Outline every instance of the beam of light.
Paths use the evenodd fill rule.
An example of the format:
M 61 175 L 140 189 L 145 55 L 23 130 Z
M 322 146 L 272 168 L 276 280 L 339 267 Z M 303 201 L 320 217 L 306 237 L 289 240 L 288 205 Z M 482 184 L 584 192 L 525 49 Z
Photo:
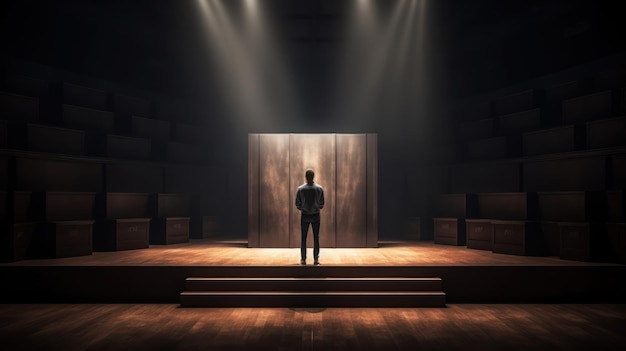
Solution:
M 349 116 L 351 124 L 359 120 L 371 120 L 368 115 L 380 99 L 380 94 L 390 87 L 382 87 L 387 72 L 388 61 L 395 55 L 394 46 L 399 26 L 407 6 L 406 0 L 397 2 L 389 19 L 378 18 L 372 1 L 366 0 L 358 0 L 352 12 L 353 17 L 349 19 L 350 25 L 348 36 L 348 47 L 339 72 L 343 76 L 338 95 L 348 97 L 341 105 L 343 109 L 342 115 Z
M 242 13 L 236 13 L 222 0 L 196 0 L 202 15 L 212 52 L 216 60 L 216 71 L 220 86 L 225 88 L 223 95 L 232 111 L 233 116 L 232 121 L 233 125 L 243 132 L 257 132 L 275 125 L 276 116 L 283 114 L 293 106 L 286 101 L 293 101 L 289 95 L 290 90 L 287 72 L 282 69 L 285 65 L 280 62 L 280 49 L 271 35 L 260 3 L 256 0 L 244 0 L 240 9 Z
M 350 125 L 364 121 L 370 122 L 364 127 L 378 130 L 387 125 L 402 124 L 409 119 L 416 118 L 416 107 L 425 82 L 423 77 L 425 50 L 424 40 L 425 34 L 426 0 L 399 0 L 392 5 L 391 12 L 385 14 L 375 9 L 375 1 L 355 0 L 349 21 L 347 48 L 345 55 L 338 71 L 342 77 L 336 94 L 343 97 L 338 103 L 342 116 L 349 116 L 347 120 Z

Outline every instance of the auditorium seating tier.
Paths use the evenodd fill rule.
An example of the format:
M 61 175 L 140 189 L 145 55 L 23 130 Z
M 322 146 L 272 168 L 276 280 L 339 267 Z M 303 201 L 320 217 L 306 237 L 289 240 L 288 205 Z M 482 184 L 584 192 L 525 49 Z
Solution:
M 498 116 L 498 133 L 502 135 L 516 135 L 525 132 L 536 130 L 541 128 L 541 110 L 538 108 L 506 115 Z
M 579 141 L 581 138 L 580 134 L 585 131 L 573 125 L 568 125 L 533 131 L 524 133 L 522 141 L 523 155 L 526 156 L 541 155 L 555 153 L 571 152 L 582 148 Z
M 99 89 L 96 89 L 80 85 L 64 82 L 61 87 L 62 91 L 62 100 L 64 104 L 79 106 L 99 110 L 106 110 L 108 106 L 108 96 L 107 92 Z
M 40 103 L 39 98 L 4 92 L 0 92 L 0 119 L 12 122 L 24 123 L 29 122 L 38 122 L 40 114 Z
M 563 113 L 563 123 L 567 124 L 571 123 L 582 122 L 609 117 L 612 112 L 612 92 L 609 90 L 565 100 L 562 102 Z
M 626 144 L 626 117 L 618 117 L 614 118 L 586 122 L 586 127 L 587 147 L 591 149 L 621 146 Z

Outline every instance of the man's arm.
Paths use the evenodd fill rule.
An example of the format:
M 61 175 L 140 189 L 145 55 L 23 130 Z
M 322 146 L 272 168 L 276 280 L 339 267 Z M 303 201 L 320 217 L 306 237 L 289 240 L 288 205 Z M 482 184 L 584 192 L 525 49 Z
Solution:
M 320 189 L 320 198 L 319 207 L 321 210 L 324 206 L 325 201 L 324 197 L 324 193 L 323 189 Z
M 296 193 L 295 200 L 295 205 L 298 210 L 302 210 L 301 209 L 302 204 L 300 196 L 300 192 L 299 189 Z

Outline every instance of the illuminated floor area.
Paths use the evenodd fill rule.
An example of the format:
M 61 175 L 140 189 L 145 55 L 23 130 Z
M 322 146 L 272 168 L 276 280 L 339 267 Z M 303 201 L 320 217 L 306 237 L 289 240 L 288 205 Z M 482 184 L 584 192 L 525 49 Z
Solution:
M 51 259 L 25 260 L 2 265 L 23 266 L 42 265 L 81 266 L 114 266 L 119 265 L 130 266 L 134 265 L 203 266 L 243 265 L 260 266 L 281 266 L 300 265 L 300 248 L 247 248 L 247 242 L 227 240 L 192 240 L 188 243 L 171 245 L 153 245 L 146 249 L 112 252 L 95 252 L 89 256 Z M 586 266 L 611 265 L 602 263 L 593 263 L 564 260 L 554 257 L 532 257 L 501 254 L 455 246 L 439 245 L 427 242 L 393 241 L 381 241 L 378 248 L 321 248 L 320 262 L 326 266 L 354 265 L 391 266 L 479 266 L 483 265 L 492 266 Z M 309 264 L 312 263 L 313 249 L 308 247 Z
M 173 304 L 55 304 L 25 305 L 0 305 L 0 349 L 5 350 L 253 350 L 593 350 L 622 350 L 626 342 L 626 305 L 512 304 L 467 304 L 450 305 L 446 308 L 426 308 L 417 309 L 395 308 L 376 309 L 370 308 L 299 309 L 277 308 L 226 308 L 204 309 L 181 308 Z

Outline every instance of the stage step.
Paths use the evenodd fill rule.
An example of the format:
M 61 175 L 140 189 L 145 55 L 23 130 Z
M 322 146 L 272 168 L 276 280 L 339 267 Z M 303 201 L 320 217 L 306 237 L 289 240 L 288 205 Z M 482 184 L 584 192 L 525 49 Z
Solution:
M 184 292 L 180 295 L 181 306 L 186 307 L 445 307 L 445 294 L 442 290 L 442 278 L 406 278 L 402 277 L 374 278 L 299 278 L 295 277 L 277 278 L 210 278 L 192 277 L 186 279 Z

